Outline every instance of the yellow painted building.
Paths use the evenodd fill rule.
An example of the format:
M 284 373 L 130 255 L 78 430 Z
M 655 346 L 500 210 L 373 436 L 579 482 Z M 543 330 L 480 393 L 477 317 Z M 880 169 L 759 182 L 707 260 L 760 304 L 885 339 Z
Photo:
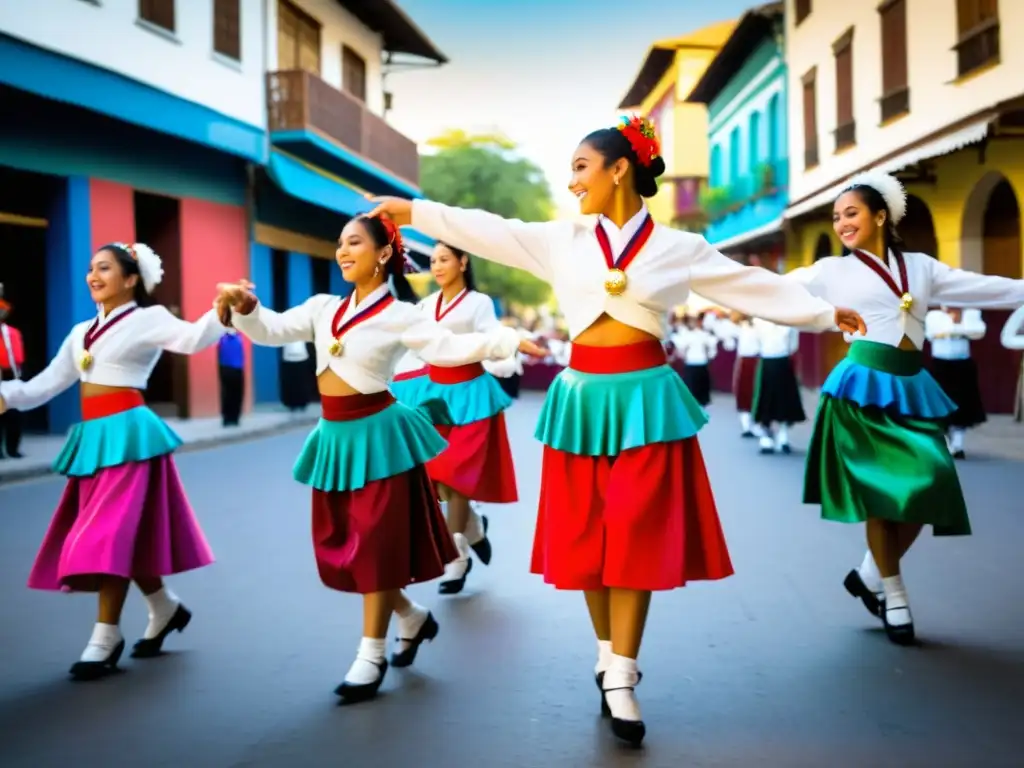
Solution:
M 700 190 L 708 177 L 709 163 L 707 111 L 704 105 L 687 103 L 686 99 L 735 27 L 735 20 L 714 24 L 680 37 L 657 41 L 650 48 L 632 84 L 619 104 L 619 110 L 641 114 L 654 122 L 662 142 L 662 154 L 667 166 L 657 196 L 648 202 L 653 217 L 660 223 L 698 230 L 704 229 L 699 203 Z

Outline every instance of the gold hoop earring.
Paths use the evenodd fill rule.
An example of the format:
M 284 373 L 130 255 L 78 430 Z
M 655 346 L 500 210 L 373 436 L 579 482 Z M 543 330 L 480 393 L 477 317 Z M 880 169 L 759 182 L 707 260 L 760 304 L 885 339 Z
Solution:
M 618 177 L 614 177 L 614 184 L 615 186 L 619 186 L 620 182 Z
M 375 266 L 375 269 L 373 275 L 375 277 L 379 274 L 380 270 L 380 266 L 379 264 Z

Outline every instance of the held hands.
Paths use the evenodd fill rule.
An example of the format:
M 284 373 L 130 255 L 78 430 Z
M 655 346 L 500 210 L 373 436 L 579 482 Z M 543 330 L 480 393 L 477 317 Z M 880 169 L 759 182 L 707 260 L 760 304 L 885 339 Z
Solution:
M 521 352 L 532 357 L 543 358 L 548 355 L 548 350 L 527 339 L 524 339 L 520 341 L 518 349 Z
M 865 334 L 867 329 L 865 322 L 859 314 L 853 310 L 842 308 L 836 308 L 835 315 L 835 322 L 841 331 L 852 334 L 855 333 Z
M 254 293 L 255 285 L 244 278 L 235 283 L 218 283 L 217 288 L 218 294 L 214 303 L 219 318 L 223 326 L 231 326 L 231 316 L 234 311 L 238 311 L 243 314 L 257 301 Z
M 367 215 L 371 217 L 378 217 L 382 214 L 386 214 L 390 218 L 400 227 L 410 225 L 412 221 L 412 201 L 402 198 L 385 196 L 375 197 L 367 195 L 367 199 L 377 206 Z

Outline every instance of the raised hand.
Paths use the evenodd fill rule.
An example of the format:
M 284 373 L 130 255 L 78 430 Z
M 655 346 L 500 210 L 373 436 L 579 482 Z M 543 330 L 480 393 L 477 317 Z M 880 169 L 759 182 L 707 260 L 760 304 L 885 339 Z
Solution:
M 863 318 L 854 310 L 843 308 L 837 308 L 835 314 L 835 322 L 841 331 L 852 334 L 855 333 L 865 334 L 867 329 Z
M 385 214 L 399 226 L 407 226 L 411 224 L 412 218 L 412 202 L 408 199 L 386 196 L 376 197 L 367 196 L 369 200 L 377 206 L 367 215 L 375 217 Z

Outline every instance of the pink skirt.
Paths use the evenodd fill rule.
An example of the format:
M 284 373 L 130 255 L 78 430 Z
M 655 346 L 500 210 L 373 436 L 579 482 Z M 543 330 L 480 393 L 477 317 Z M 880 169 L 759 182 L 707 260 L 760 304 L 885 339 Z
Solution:
M 100 576 L 113 576 L 128 579 L 161 577 L 200 568 L 214 562 L 214 557 L 188 501 L 171 454 L 148 460 L 102 469 L 91 477 L 70 477 L 29 576 L 28 587 L 39 590 L 93 592 L 98 590 Z

